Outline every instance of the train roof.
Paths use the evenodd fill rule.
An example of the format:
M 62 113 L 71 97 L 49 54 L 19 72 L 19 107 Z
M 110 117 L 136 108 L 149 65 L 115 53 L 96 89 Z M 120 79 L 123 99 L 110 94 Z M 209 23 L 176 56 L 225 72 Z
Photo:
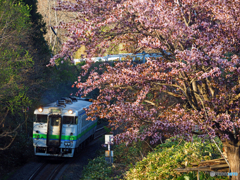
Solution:
M 81 100 L 76 101 L 78 102 L 72 102 L 72 104 L 68 103 L 64 105 L 66 105 L 65 107 L 63 106 L 58 106 L 57 103 L 57 102 L 52 103 L 47 105 L 48 106 L 43 106 L 46 108 L 54 107 L 58 107 L 64 109 L 69 109 L 70 107 L 70 109 L 78 111 L 83 109 L 84 108 L 85 108 L 91 105 L 92 103 L 92 102 Z
M 45 110 L 51 108 L 61 108 L 63 110 L 70 110 L 70 109 L 74 111 L 80 111 L 84 109 L 82 108 L 86 108 L 92 104 L 93 103 L 85 100 L 80 100 L 78 99 L 75 103 L 74 101 L 71 103 L 67 103 L 64 105 L 58 105 L 58 101 L 53 103 L 51 103 L 45 106 L 43 106 L 43 110 L 44 108 Z M 34 114 L 38 114 L 38 110 L 36 109 L 34 112 Z M 45 114 L 44 111 L 43 114 Z

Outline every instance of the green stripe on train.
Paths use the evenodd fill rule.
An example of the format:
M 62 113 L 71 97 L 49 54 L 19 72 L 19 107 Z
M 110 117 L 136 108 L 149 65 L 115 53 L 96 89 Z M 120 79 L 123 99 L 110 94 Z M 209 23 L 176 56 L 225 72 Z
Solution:
M 80 134 L 79 133 L 77 137 L 78 139 L 89 131 L 97 125 L 97 123 L 95 123 L 89 127 L 81 133 Z
M 83 136 L 85 134 L 97 125 L 97 123 L 95 123 L 89 127 L 81 133 L 76 136 L 69 136 L 63 135 L 61 136 L 61 140 L 76 140 Z M 33 138 L 37 138 L 38 137 L 36 136 L 40 136 L 38 138 L 44 139 L 47 139 L 47 135 L 45 134 L 33 134 Z M 59 139 L 59 135 L 50 135 L 50 139 Z

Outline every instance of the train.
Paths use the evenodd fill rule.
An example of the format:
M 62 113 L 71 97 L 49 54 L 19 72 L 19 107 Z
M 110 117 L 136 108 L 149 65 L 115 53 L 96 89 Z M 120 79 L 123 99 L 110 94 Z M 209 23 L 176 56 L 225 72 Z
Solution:
M 34 154 L 37 156 L 45 156 L 68 157 L 73 157 L 75 152 L 81 149 L 81 148 L 87 141 L 93 140 L 97 125 L 97 117 L 94 121 L 86 120 L 87 116 L 84 108 L 88 108 L 92 103 L 87 99 L 76 97 L 64 97 L 56 102 L 35 109 L 34 113 L 35 119 L 33 123 L 33 140 Z

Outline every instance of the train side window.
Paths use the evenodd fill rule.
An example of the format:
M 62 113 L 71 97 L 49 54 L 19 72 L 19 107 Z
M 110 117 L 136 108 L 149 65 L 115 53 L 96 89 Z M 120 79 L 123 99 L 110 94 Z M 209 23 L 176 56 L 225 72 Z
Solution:
M 47 123 L 47 115 L 38 115 L 37 113 L 36 118 L 36 122 Z
M 82 127 L 83 127 L 90 123 L 92 121 L 90 120 L 86 120 L 88 116 L 85 114 L 82 116 Z
M 87 120 L 86 122 L 87 115 L 85 113 L 82 117 L 82 127 L 86 126 L 87 124 Z
M 75 123 L 78 124 L 78 117 L 75 117 Z
M 76 124 L 77 122 L 77 117 L 69 116 L 63 116 L 63 124 Z

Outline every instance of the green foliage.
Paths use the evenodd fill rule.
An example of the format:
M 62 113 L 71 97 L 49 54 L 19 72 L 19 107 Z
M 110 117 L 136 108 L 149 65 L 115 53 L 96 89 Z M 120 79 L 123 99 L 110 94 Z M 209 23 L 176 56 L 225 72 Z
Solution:
M 134 164 L 142 159 L 143 155 L 148 154 L 146 153 L 150 150 L 147 150 L 144 145 L 144 142 L 136 142 L 132 143 L 127 146 L 124 144 L 114 145 L 114 164 L 116 163 L 120 165 L 121 166 L 113 166 L 106 163 L 104 156 L 100 156 L 89 162 L 89 163 L 84 169 L 84 174 L 82 178 L 83 179 L 108 179 L 112 179 L 116 180 L 121 178 L 122 176 L 122 172 L 125 172 L 126 168 L 134 167 L 133 166 Z
M 186 142 L 180 139 L 175 140 L 172 138 L 169 139 L 163 144 L 158 145 L 153 152 L 149 153 L 148 156 L 141 161 L 137 163 L 135 167 L 131 169 L 127 172 L 126 179 L 133 179 L 135 178 L 140 180 L 150 179 L 148 180 L 155 179 L 161 179 L 168 180 L 177 179 L 179 180 L 186 176 L 193 177 L 189 179 L 196 179 L 196 174 L 192 173 L 185 174 L 181 174 L 177 173 L 174 169 L 185 166 L 190 166 L 190 163 L 194 163 L 199 162 L 202 160 L 206 160 L 214 158 L 220 157 L 220 154 L 214 144 L 212 144 L 207 138 L 204 143 L 200 138 L 194 137 L 192 142 Z M 220 139 L 216 139 L 218 144 L 222 146 Z M 211 178 L 205 174 L 200 175 L 205 178 Z
M 111 129 L 105 126 L 104 127 L 104 128 L 106 132 L 106 133 L 110 133 L 111 131 Z
M 222 177 L 215 176 L 213 177 L 210 176 L 210 172 L 199 172 L 199 179 L 202 180 L 226 180 L 230 179 L 227 177 L 220 176 Z M 175 180 L 187 180 L 185 179 L 193 180 L 197 180 L 197 172 L 188 172 L 190 173 L 185 173 L 182 175 L 176 178 L 178 179 Z
M 41 56 L 46 56 L 42 59 L 36 52 L 43 43 L 46 48 L 46 43 L 43 37 L 43 33 L 38 33 L 40 28 L 35 24 L 39 24 L 39 18 L 36 16 L 37 12 L 37 0 L 4 0 L 0 0 L 0 58 L 0 134 L 0 175 L 3 170 L 5 172 L 15 166 L 25 163 L 28 158 L 33 154 L 32 143 L 31 139 L 28 138 L 27 129 L 31 130 L 32 124 L 28 128 L 28 124 L 26 120 L 31 112 L 27 113 L 23 113 L 23 109 L 37 102 L 36 94 L 42 93 L 38 83 L 43 81 L 42 77 L 46 77 L 45 72 L 39 67 L 44 67 L 46 70 L 46 64 L 42 64 L 45 57 L 45 63 L 49 61 L 49 57 L 41 51 Z M 36 46 L 33 46 L 33 38 L 37 38 Z M 1 151 L 6 148 L 8 147 L 6 151 Z M 44 41 L 40 41 L 41 37 Z M 45 30 L 42 25 L 42 30 Z M 45 26 L 44 23 L 41 24 Z
M 117 145 L 114 146 L 114 158 L 116 162 L 125 164 L 127 166 L 133 166 L 136 162 L 141 160 L 145 152 L 143 148 L 143 143 L 145 142 L 140 142 L 140 141 L 138 142 L 133 142 L 133 143 L 126 146 L 124 143 Z
M 112 171 L 111 165 L 107 164 L 104 157 L 102 156 L 100 156 L 94 159 L 89 161 L 88 165 L 83 169 L 83 174 L 82 179 L 85 180 L 103 180 L 109 180 L 113 178 L 108 177 L 111 175 Z
M 58 68 L 53 68 L 53 70 L 57 76 L 56 79 L 59 83 L 63 83 L 62 82 L 66 83 L 70 85 L 75 81 L 78 74 L 78 70 L 77 70 L 75 65 L 68 61 L 65 61 L 61 58 L 56 61 L 57 67 Z
M 55 101 L 64 96 L 68 96 L 72 93 L 76 93 L 78 89 L 76 88 L 71 88 L 72 84 L 76 81 L 76 77 L 79 76 L 79 71 L 77 67 L 70 62 L 69 61 L 65 61 L 62 59 L 58 59 L 56 62 L 57 65 L 54 67 L 48 67 L 49 73 L 49 77 L 47 78 L 48 82 L 45 82 L 45 86 L 46 90 L 42 94 L 41 103 L 43 104 L 47 104 Z
M 48 45 L 47 47 L 46 42 L 43 36 L 46 34 L 46 24 L 43 20 L 43 19 L 42 15 L 38 12 L 37 7 L 38 0 L 16 0 L 19 2 L 23 2 L 27 8 L 28 7 L 30 10 L 29 14 L 30 12 L 31 27 L 34 31 L 35 32 L 31 33 L 31 37 L 34 43 L 34 45 L 35 47 L 44 51 L 49 51 L 48 49 Z
M 32 101 L 28 95 L 29 76 L 29 72 L 32 68 L 34 63 L 26 48 L 24 48 L 24 44 L 27 44 L 27 40 L 28 36 L 27 33 L 30 26 L 30 8 L 21 2 L 22 1 L 17 2 L 13 0 L 0 0 L 0 14 L 1 18 L 0 25 L 0 35 L 1 39 L 0 48 L 0 112 L 0 134 L 1 140 L 0 149 L 2 150 L 8 146 L 16 136 L 18 130 L 14 129 L 24 122 L 24 119 L 22 109 L 28 106 L 30 106 Z M 2 163 L 4 160 L 2 158 Z
M 15 3 L 13 0 L 0 0 L 0 11 L 2 18 L 1 16 L 0 27 L 0 32 L 5 31 L 5 33 L 9 33 L 11 30 L 15 30 L 18 33 L 22 32 L 22 30 L 27 28 L 29 27 L 30 15 L 30 10 L 29 6 L 26 6 L 20 2 L 19 3 Z
M 143 142 L 135 142 L 131 144 L 130 143 L 128 147 L 124 144 L 114 145 L 114 163 L 122 164 L 120 165 L 122 166 L 118 167 L 117 167 L 107 164 L 104 157 L 102 155 L 90 161 L 83 171 L 84 173 L 82 177 L 82 179 L 86 180 L 87 179 L 98 179 L 105 180 L 120 179 L 122 170 L 124 171 L 127 168 L 133 167 L 134 164 L 142 159 L 142 154 L 146 153 L 143 147 Z M 120 174 L 119 175 L 119 171 L 120 169 Z M 114 172 L 116 172 L 117 171 L 116 175 Z
M 130 180 L 134 179 L 141 180 L 161 179 L 166 180 L 171 179 L 180 180 L 184 180 L 189 178 L 189 180 L 197 180 L 197 172 L 179 173 L 173 170 L 179 167 L 188 166 L 192 163 L 200 162 L 202 160 L 206 160 L 214 158 L 219 158 L 220 154 L 214 144 L 213 144 L 206 138 L 204 142 L 199 137 L 194 137 L 192 142 L 187 142 L 181 139 L 170 138 L 163 144 L 158 145 L 152 152 L 148 153 L 147 157 L 141 158 L 146 154 L 145 143 L 143 142 L 135 142 L 127 146 L 124 144 L 114 145 L 114 163 L 124 166 L 123 170 L 130 168 L 126 173 L 125 179 L 129 179 Z M 120 167 L 111 166 L 106 163 L 103 156 L 100 156 L 90 161 L 88 165 L 84 169 L 82 179 L 120 179 L 123 174 Z M 199 174 L 200 179 L 209 180 L 217 180 L 219 177 L 211 177 L 209 173 L 201 172 Z M 215 139 L 221 149 L 223 145 L 219 139 Z M 227 179 L 227 177 L 221 177 L 221 179 Z
M 21 111 L 22 106 L 26 107 L 30 105 L 31 101 L 27 95 L 28 71 L 33 66 L 33 62 L 31 57 L 25 49 L 21 47 L 20 43 L 24 41 L 25 33 L 29 27 L 29 21 L 30 23 L 29 14 L 30 11 L 29 6 L 25 6 L 21 3 L 14 4 L 13 1 L 0 0 L 0 12 L 2 16 L 2 20 L 0 22 L 0 33 L 2 33 L 2 43 L 0 47 L 0 65 L 0 99 L 1 105 L 0 113 L 1 119 L 7 111 L 11 112 L 11 115 L 16 115 L 16 112 Z
M 30 106 L 31 104 L 31 100 L 26 96 L 25 92 L 20 92 L 17 96 L 11 97 L 8 101 L 8 108 L 11 112 L 13 116 L 15 114 L 17 113 L 21 113 L 22 115 L 22 109 Z
M 82 66 L 86 64 L 86 62 L 84 61 L 80 61 L 82 62 L 79 62 L 75 65 L 78 66 L 80 68 Z
M 26 36 L 26 32 L 30 26 L 29 27 L 30 18 L 30 10 L 29 6 L 25 6 L 24 4 L 20 2 L 16 3 L 13 1 L 0 0 L 0 11 L 1 15 L 0 28 L 0 33 L 2 37 L 0 48 L 0 87 L 0 100 L 1 104 L 0 115 L 5 113 L 9 109 L 13 116 L 20 108 L 22 106 L 28 106 L 32 103 L 27 96 L 27 80 L 29 70 L 33 65 L 32 59 L 27 50 L 23 49 L 21 45 L 25 40 Z

